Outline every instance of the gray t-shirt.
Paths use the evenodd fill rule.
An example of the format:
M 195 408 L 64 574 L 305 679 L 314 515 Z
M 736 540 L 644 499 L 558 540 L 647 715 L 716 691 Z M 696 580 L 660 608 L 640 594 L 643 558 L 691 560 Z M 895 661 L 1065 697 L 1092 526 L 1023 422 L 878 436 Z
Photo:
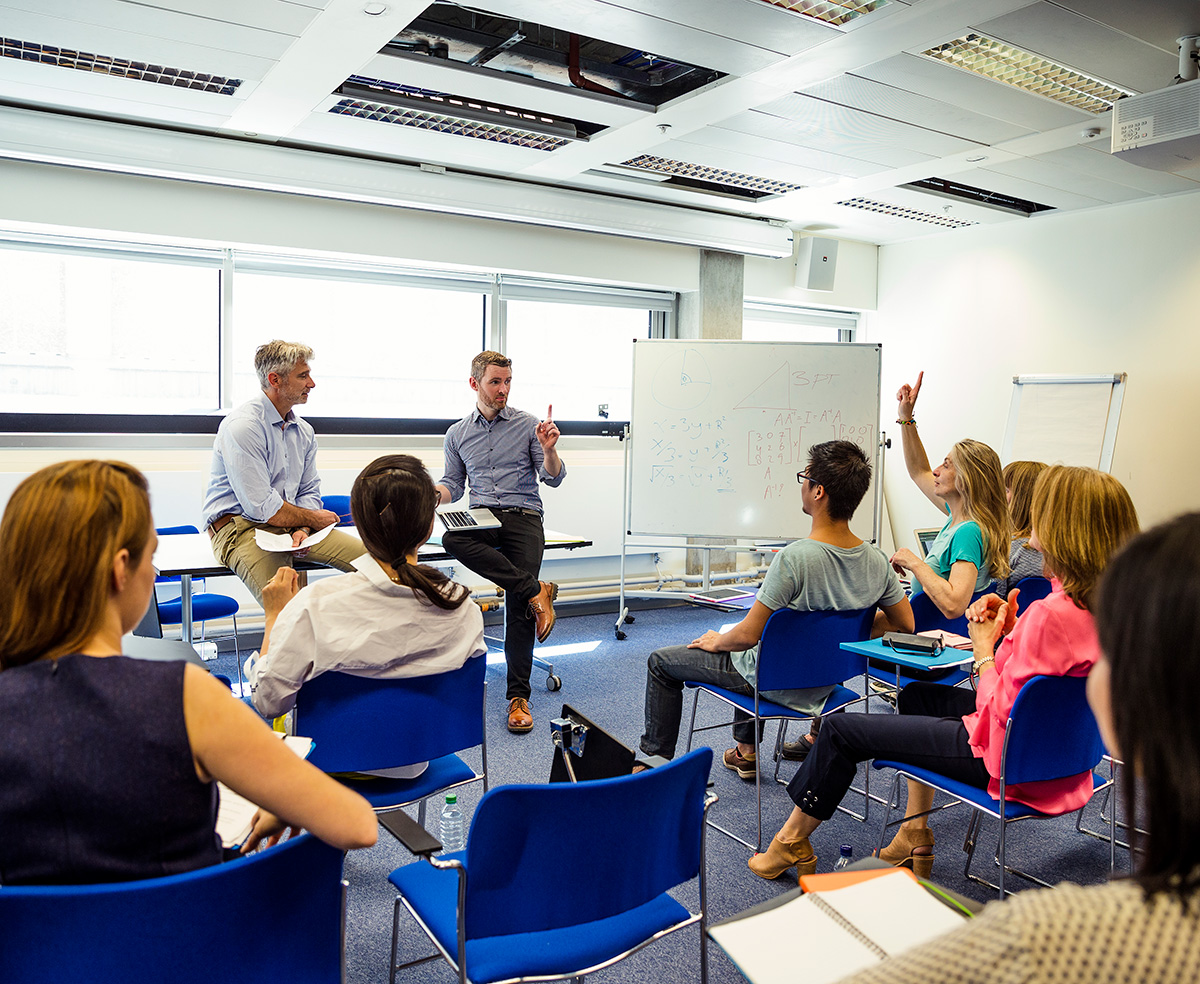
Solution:
M 896 604 L 905 597 L 904 591 L 888 560 L 878 548 L 865 542 L 854 548 L 843 548 L 808 539 L 801 539 L 790 544 L 776 555 L 757 594 L 757 600 L 773 611 L 786 607 L 802 611 L 835 610 L 854 610 Z M 833 687 L 764 692 L 763 696 L 803 713 L 814 714 L 819 712 Z M 755 682 L 758 653 L 758 645 L 750 649 L 730 654 L 735 668 L 752 686 Z

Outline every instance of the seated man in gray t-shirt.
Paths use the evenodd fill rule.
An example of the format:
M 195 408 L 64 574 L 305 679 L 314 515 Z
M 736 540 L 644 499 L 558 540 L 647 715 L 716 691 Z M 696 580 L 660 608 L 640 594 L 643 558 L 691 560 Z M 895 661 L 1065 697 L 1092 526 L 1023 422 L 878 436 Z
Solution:
M 861 449 L 848 441 L 830 441 L 811 447 L 806 468 L 800 473 L 802 509 L 813 520 L 809 538 L 793 542 L 775 556 L 753 605 L 742 621 L 722 634 L 711 630 L 685 646 L 664 647 L 652 653 L 648 660 L 645 708 L 645 730 L 639 746 L 645 754 L 673 758 L 678 737 L 684 680 L 703 682 L 752 696 L 759 642 L 769 616 L 783 606 L 799 610 L 856 610 L 879 606 L 887 623 L 882 630 L 913 632 L 913 612 L 894 571 L 881 551 L 853 535 L 848 523 L 870 485 L 871 465 Z M 724 764 L 744 778 L 755 778 L 755 728 L 750 717 L 738 711 L 732 730 L 738 746 L 724 753 Z M 764 696 L 804 713 L 817 713 L 832 690 L 832 686 L 805 690 L 769 692 Z

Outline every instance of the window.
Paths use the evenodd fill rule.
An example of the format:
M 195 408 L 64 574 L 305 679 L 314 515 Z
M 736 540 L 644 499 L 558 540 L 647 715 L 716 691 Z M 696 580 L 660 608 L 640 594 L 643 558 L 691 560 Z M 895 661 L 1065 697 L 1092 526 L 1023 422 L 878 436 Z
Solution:
M 220 272 L 215 260 L 203 265 L 133 258 L 104 251 L 7 248 L 0 251 L 0 413 L 111 413 L 158 414 L 211 412 L 218 408 L 218 350 L 220 315 Z
M 745 341 L 834 342 L 853 342 L 859 316 L 854 313 L 822 310 L 784 305 L 751 302 L 744 305 L 742 337 Z
M 254 350 L 261 344 L 277 336 L 313 347 L 313 377 L 317 385 L 304 410 L 306 416 L 414 418 L 459 418 L 469 407 L 470 360 L 483 348 L 485 295 L 477 285 L 473 290 L 428 288 L 393 282 L 243 271 L 240 264 L 234 283 L 233 377 L 232 400 L 235 406 L 259 392 L 259 383 L 253 369 Z
M 541 418 L 552 404 L 555 419 L 590 422 L 605 421 L 601 407 L 612 421 L 629 421 L 632 387 L 632 351 L 635 338 L 650 338 L 652 324 L 673 312 L 674 294 L 609 288 L 564 287 L 540 282 L 503 278 L 499 290 L 504 303 L 504 352 L 514 363 L 512 404 Z

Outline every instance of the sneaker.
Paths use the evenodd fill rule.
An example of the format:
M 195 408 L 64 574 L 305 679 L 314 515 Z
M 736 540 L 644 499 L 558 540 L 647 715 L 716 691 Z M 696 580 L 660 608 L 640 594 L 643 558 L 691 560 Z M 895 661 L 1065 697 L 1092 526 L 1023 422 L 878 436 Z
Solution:
M 812 749 L 814 744 L 811 734 L 806 734 L 796 741 L 792 742 L 784 742 L 782 750 L 783 758 L 792 761 L 803 761 Z
M 736 746 L 723 753 L 722 760 L 725 767 L 736 772 L 738 776 L 744 780 L 753 781 L 757 778 L 757 765 L 756 758 L 747 758 L 741 755 Z

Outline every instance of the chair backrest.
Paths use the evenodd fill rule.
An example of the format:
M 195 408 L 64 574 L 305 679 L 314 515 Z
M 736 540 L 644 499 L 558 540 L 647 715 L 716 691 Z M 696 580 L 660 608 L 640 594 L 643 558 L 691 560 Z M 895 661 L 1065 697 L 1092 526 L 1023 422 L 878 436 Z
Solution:
M 1105 751 L 1095 718 L 1085 697 L 1086 677 L 1037 676 L 1024 683 L 1011 709 L 1004 764 L 1005 783 L 1021 783 L 1074 776 L 1093 769 L 1100 761 Z
M 1035 601 L 1044 599 L 1051 594 L 1052 588 L 1050 580 L 1040 576 L 1029 576 L 1021 579 L 1013 586 L 1021 591 L 1017 601 L 1022 611 L 1026 610 L 1029 604 Z
M 303 684 L 296 701 L 296 733 L 314 739 L 315 745 L 309 761 L 327 773 L 384 769 L 427 761 L 484 743 L 483 708 L 486 658 L 474 656 L 459 669 L 442 674 L 396 679 L 365 678 L 337 672 L 323 674 Z
M 839 611 L 799 611 L 788 608 L 777 609 L 768 619 L 760 642 L 757 669 L 759 691 L 807 688 L 839 684 L 865 671 L 866 657 L 840 649 L 840 643 L 866 640 L 869 636 L 875 609 Z
M 968 636 L 969 632 L 965 615 L 949 620 L 936 606 L 926 593 L 922 591 L 910 596 L 910 601 L 914 616 L 915 629 L 919 631 L 938 630 Z M 972 595 L 970 601 L 973 602 L 987 593 L 986 589 Z
M 337 526 L 353 525 L 350 510 L 350 495 L 326 495 L 322 497 L 323 508 L 327 510 L 338 514 L 339 520 Z
M 501 786 L 486 793 L 476 809 L 468 838 L 465 919 L 467 939 L 559 928 L 606 918 L 642 905 L 698 874 L 702 856 L 705 792 L 712 761 L 712 749 L 702 747 L 662 767 L 628 776 L 576 783 Z
M 162 981 L 174 984 L 207 984 L 224 980 L 338 984 L 341 979 L 344 901 L 341 852 L 306 834 L 273 848 L 228 863 L 168 877 L 112 884 L 0 888 L 0 922 L 4 938 L 0 950 L 0 979 L 7 984 L 43 984 L 50 981 L 85 981 L 97 984 L 138 981 Z

